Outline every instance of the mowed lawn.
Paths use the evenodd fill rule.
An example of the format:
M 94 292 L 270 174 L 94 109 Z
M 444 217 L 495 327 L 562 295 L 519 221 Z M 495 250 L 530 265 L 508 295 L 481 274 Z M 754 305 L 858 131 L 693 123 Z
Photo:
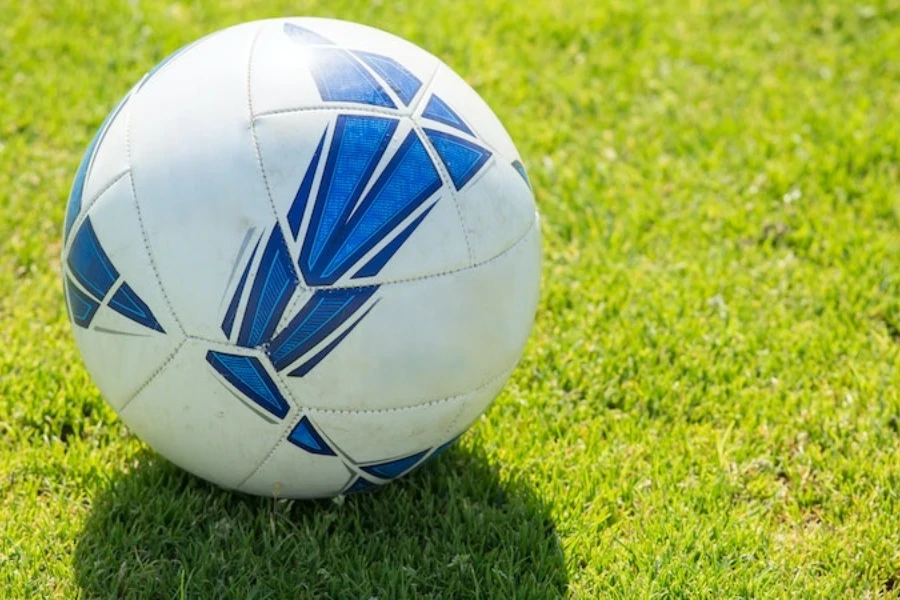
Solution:
M 0 598 L 300 598 L 897 597 L 900 592 L 900 2 L 469 0 L 438 2 L 258 0 L 132 1 L 0 0 Z M 300 14 L 340 17 L 378 26 L 426 47 L 458 71 L 490 102 L 517 142 L 535 185 L 545 242 L 543 297 L 524 360 L 490 411 L 454 449 L 422 471 L 374 494 L 321 502 L 279 502 L 230 494 L 183 473 L 147 449 L 107 408 L 80 362 L 63 308 L 58 259 L 65 201 L 80 155 L 106 113 L 140 76 L 171 51 L 208 32 L 246 20 Z

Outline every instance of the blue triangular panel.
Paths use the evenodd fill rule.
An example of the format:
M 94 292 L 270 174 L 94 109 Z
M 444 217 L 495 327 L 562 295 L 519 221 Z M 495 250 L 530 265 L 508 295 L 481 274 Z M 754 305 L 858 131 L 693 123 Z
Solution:
M 214 351 L 208 351 L 206 358 L 207 362 L 226 380 L 252 401 L 270 413 L 279 418 L 284 418 L 289 410 L 289 406 L 275 383 L 265 369 L 259 359 L 251 356 L 243 356 Z
M 86 290 L 98 300 L 102 300 L 119 277 L 119 274 L 102 248 L 92 225 L 89 216 L 83 222 L 76 233 L 68 254 L 68 265 L 73 274 Z
M 398 123 L 397 119 L 372 116 L 340 115 L 337 119 L 317 198 L 310 220 L 309 228 L 305 236 L 299 263 L 307 282 L 313 284 L 321 283 L 317 275 L 331 257 L 322 255 L 330 239 L 340 233 L 340 226 L 358 200 L 386 149 Z
M 293 267 L 293 263 L 280 228 L 276 226 L 271 234 L 260 261 L 249 296 L 238 340 L 239 345 L 247 347 L 258 347 L 271 339 L 273 332 L 298 284 L 298 279 Z
M 362 60 L 380 76 L 394 91 L 404 104 L 408 105 L 423 84 L 419 79 L 394 59 L 380 55 L 357 51 L 353 53 Z
M 316 44 L 325 45 L 332 45 L 331 41 L 316 33 L 306 28 L 289 23 L 285 23 L 283 27 L 284 33 L 290 37 L 296 43 L 304 45 Z
M 88 328 L 100 304 L 83 292 L 66 276 L 65 283 L 65 289 L 68 300 L 70 316 L 73 322 L 80 327 Z
M 354 314 L 377 290 L 378 286 L 359 287 L 317 290 L 310 299 L 291 320 L 289 324 L 272 340 L 267 349 L 267 353 L 278 371 L 282 370 L 311 350 Z
M 352 55 L 344 49 L 319 47 L 313 54 L 310 61 L 310 68 L 323 101 L 356 103 L 394 109 L 396 106 L 387 93 L 364 66 Z
M 123 282 L 109 301 L 109 306 L 117 312 L 135 322 L 154 330 L 165 333 L 147 305 L 133 290 L 127 283 Z
M 424 129 L 427 135 L 448 171 L 456 189 L 460 190 L 478 171 L 487 161 L 491 155 L 490 151 L 474 143 L 456 136 L 432 129 Z
M 367 491 L 378 486 L 374 483 L 364 478 L 359 477 L 343 492 L 346 494 L 350 494 L 362 492 Z
M 361 257 L 381 241 L 409 215 L 441 188 L 442 184 L 440 177 L 424 145 L 415 132 L 411 131 L 354 213 L 346 228 L 349 233 L 338 239 L 332 247 L 333 257 L 322 273 L 322 280 L 330 282 L 353 266 Z
M 453 110 L 442 100 L 437 95 L 432 95 L 427 104 L 422 114 L 423 117 L 436 121 L 455 128 L 468 134 L 474 136 L 473 132 Z
M 293 429 L 289 435 L 288 440 L 295 445 L 311 453 L 323 455 L 329 455 L 334 456 L 335 452 L 329 447 L 325 441 L 313 426 L 308 417 L 304 416 Z
M 372 465 L 362 466 L 361 469 L 370 474 L 383 479 L 393 479 L 403 474 L 417 464 L 428 451 L 426 450 L 407 457 L 387 462 Z

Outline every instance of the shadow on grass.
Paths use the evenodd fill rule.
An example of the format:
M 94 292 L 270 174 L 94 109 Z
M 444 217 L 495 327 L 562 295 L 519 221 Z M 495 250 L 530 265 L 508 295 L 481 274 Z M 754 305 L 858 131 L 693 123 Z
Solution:
M 566 584 L 564 557 L 547 508 L 525 484 L 503 481 L 482 455 L 464 448 L 454 448 L 428 467 L 374 493 L 349 497 L 342 501 L 274 501 L 225 492 L 183 472 L 149 451 L 135 456 L 135 469 L 115 476 L 93 502 L 92 510 L 77 546 L 74 559 L 77 579 L 86 597 L 193 598 L 380 598 L 431 597 L 454 598 L 550 598 L 563 596 Z

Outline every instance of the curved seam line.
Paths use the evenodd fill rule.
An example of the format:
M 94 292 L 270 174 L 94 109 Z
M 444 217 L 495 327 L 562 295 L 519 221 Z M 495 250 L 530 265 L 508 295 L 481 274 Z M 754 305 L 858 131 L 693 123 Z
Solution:
M 277 441 L 271 449 L 259 463 L 235 488 L 239 490 L 248 481 L 270 460 L 275 453 L 286 441 L 285 432 L 291 429 L 308 413 L 343 414 L 375 414 L 403 412 L 454 401 L 476 393 L 485 389 L 500 380 L 508 377 L 516 367 L 518 359 L 514 364 L 486 382 L 466 392 L 408 406 L 384 409 L 364 409 L 356 410 L 334 409 L 325 409 L 297 406 L 298 412 L 291 420 L 287 421 L 287 425 L 282 431 Z M 279 373 L 279 380 L 293 401 L 297 402 Z M 355 472 L 354 474 L 358 476 L 361 472 Z M 359 467 L 354 462 L 353 467 Z
M 472 266 L 474 262 L 474 255 L 469 235 L 464 221 L 456 187 L 449 173 L 418 120 L 413 117 L 415 110 L 411 110 L 410 119 L 413 126 L 431 159 L 438 169 L 439 174 L 453 201 L 459 223 L 463 233 L 468 255 L 468 266 Z M 423 91 L 422 98 L 433 93 L 433 87 L 440 68 L 440 63 L 436 68 L 427 88 Z
M 435 67 L 431 75 L 428 80 L 424 85 L 418 98 L 415 103 L 408 107 L 409 109 L 409 116 L 413 117 L 418 108 L 422 103 L 427 95 L 431 92 L 440 69 L 442 62 L 438 59 L 436 59 Z
M 184 337 L 177 345 L 175 348 L 161 364 L 135 391 L 116 412 L 121 415 L 121 414 L 125 409 L 143 390 L 147 388 L 154 379 L 161 374 L 164 369 L 173 361 L 175 357 L 188 340 L 188 337 Z
M 355 286 L 348 286 L 314 287 L 309 289 L 316 292 L 329 293 L 337 293 L 341 291 L 367 288 L 376 285 L 380 287 L 413 283 L 461 273 L 479 268 L 494 261 L 498 260 L 519 246 L 535 228 L 539 220 L 535 218 L 527 230 L 513 243 L 494 257 L 470 266 L 428 275 L 379 283 Z M 185 333 L 186 339 L 206 342 L 229 346 L 229 342 L 192 334 Z M 259 350 L 261 347 L 247 348 L 245 350 Z M 296 305 L 293 299 L 292 304 Z
M 279 388 L 282 393 L 286 393 L 289 397 L 293 408 L 298 409 L 293 418 L 283 421 L 287 424 L 281 431 L 276 442 L 256 466 L 252 469 L 250 473 L 234 487 L 239 490 L 248 481 L 266 464 L 285 441 L 287 432 L 296 425 L 305 413 L 304 408 L 299 405 L 296 399 L 279 372 L 275 370 L 277 381 L 280 385 Z
M 177 325 L 182 335 L 186 335 L 185 329 L 180 319 L 177 314 L 161 279 L 151 247 L 144 222 L 136 189 L 136 184 L 132 166 L 132 118 L 133 108 L 129 111 L 126 126 L 126 159 L 128 166 L 128 170 L 135 210 L 137 215 L 145 249 L 147 253 L 148 259 L 161 293 L 164 299 L 173 319 Z
M 381 287 L 427 280 L 460 273 L 476 269 L 499 259 L 512 251 L 523 242 L 536 226 L 540 219 L 534 218 L 528 228 L 507 247 L 494 256 L 485 260 L 471 264 L 467 266 L 448 270 L 436 273 L 399 279 L 382 282 L 374 282 L 366 285 L 348 286 L 344 286 L 337 284 L 327 287 L 311 287 L 310 290 L 327 292 L 330 290 L 346 290 L 358 289 L 371 286 L 376 285 Z
M 447 189 L 452 199 L 467 248 L 468 260 L 469 267 L 473 264 L 474 257 L 470 239 L 463 217 L 458 197 L 458 192 L 452 179 L 443 162 L 437 154 L 430 141 L 420 124 L 415 121 L 415 119 L 411 119 L 413 123 L 413 127 L 422 142 L 429 156 L 436 166 L 445 188 Z
M 97 192 L 93 195 L 88 203 L 83 203 L 82 208 L 73 223 L 70 230 L 70 234 L 65 244 L 64 251 L 69 249 L 73 242 L 75 235 L 71 232 L 76 232 L 87 216 L 89 211 L 104 194 L 119 181 L 128 174 L 130 170 L 130 166 L 115 176 Z
M 285 230 L 280 220 L 265 168 L 256 129 L 252 97 L 252 76 L 253 56 L 255 48 L 266 22 L 262 22 L 253 37 L 248 54 L 247 65 L 247 101 L 251 138 L 254 152 L 272 212 L 275 222 L 275 226 L 279 229 L 286 246 L 288 240 L 293 238 Z M 292 270 L 300 288 L 306 288 L 306 283 L 295 261 L 291 259 Z M 288 254 L 290 257 L 290 251 L 288 247 Z
M 355 290 L 377 286 L 381 287 L 419 282 L 457 274 L 476 269 L 499 259 L 513 250 L 522 243 L 535 227 L 539 220 L 535 219 L 527 230 L 514 243 L 499 254 L 491 258 L 468 267 L 417 277 L 380 283 L 374 283 L 366 285 L 352 286 L 312 287 L 310 291 L 325 293 L 336 293 L 346 290 Z M 224 341 L 191 334 L 184 333 L 187 339 L 225 345 L 229 344 L 228 340 Z M 261 350 L 263 346 L 244 348 L 248 350 Z M 292 300 L 292 305 L 297 303 Z
M 294 311 L 300 303 L 310 298 L 304 298 L 305 294 L 295 292 L 286 306 L 284 311 L 276 327 L 275 332 L 272 337 L 273 339 L 284 330 L 284 329 L 290 322 L 294 314 Z M 285 327 L 277 327 L 281 321 L 286 321 Z M 310 289 L 304 287 L 303 291 Z
M 302 112 L 315 112 L 352 111 L 390 116 L 394 118 L 398 118 L 411 115 L 406 111 L 371 108 L 367 108 L 353 103 L 345 103 L 331 102 L 326 106 L 316 106 L 274 109 L 250 115 L 254 121 L 265 117 Z
M 407 406 L 393 408 L 377 409 L 331 409 L 311 407 L 305 407 L 304 410 L 308 412 L 330 414 L 379 414 L 410 411 L 440 404 L 454 401 L 479 392 L 501 380 L 507 378 L 512 372 L 518 364 L 518 358 L 511 366 L 503 370 L 497 375 L 485 382 L 466 392 L 456 394 L 429 401 L 423 401 Z

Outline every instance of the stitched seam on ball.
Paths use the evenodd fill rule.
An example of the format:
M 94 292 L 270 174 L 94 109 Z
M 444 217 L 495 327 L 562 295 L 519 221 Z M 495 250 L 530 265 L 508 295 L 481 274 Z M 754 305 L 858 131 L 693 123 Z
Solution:
M 91 198 L 89 202 L 83 204 L 82 209 L 70 228 L 70 232 L 75 232 L 78 230 L 91 209 L 102 196 L 118 182 L 129 173 L 130 169 L 127 168 L 114 177 L 97 192 Z M 71 246 L 76 235 L 69 235 L 68 239 L 65 244 L 64 255 Z
M 436 59 L 435 67 L 430 77 L 423 87 L 421 92 L 416 102 L 409 107 L 409 112 L 410 116 L 414 116 L 418 108 L 431 91 L 442 64 L 440 60 Z
M 296 426 L 305 413 L 303 408 L 299 406 L 295 397 L 284 381 L 280 373 L 276 372 L 276 376 L 280 391 L 287 394 L 290 398 L 292 407 L 297 408 L 297 412 L 292 419 L 285 421 L 286 427 L 280 432 L 278 440 L 255 467 L 251 471 L 234 489 L 239 489 L 248 481 L 266 464 L 285 441 L 288 433 L 292 428 Z
M 513 366 L 505 370 L 485 383 L 478 386 L 467 392 L 409 406 L 384 409 L 363 409 L 355 410 L 333 409 L 323 409 L 297 406 L 298 410 L 296 415 L 289 421 L 276 442 L 260 463 L 234 488 L 239 490 L 270 461 L 275 452 L 286 442 L 286 433 L 294 428 L 307 413 L 346 414 L 376 414 L 401 412 L 419 409 L 454 401 L 479 392 L 501 380 L 507 378 L 515 368 L 518 360 Z M 297 401 L 286 385 L 282 386 L 296 405 Z M 354 470 L 357 475 L 361 474 L 355 463 L 346 466 Z M 279 381 L 284 384 L 283 379 L 279 376 Z M 458 413 L 454 419 L 460 418 Z
M 344 290 L 360 289 L 374 285 L 382 287 L 428 280 L 461 273 L 479 268 L 500 259 L 510 252 L 516 249 L 529 235 L 539 222 L 539 218 L 535 218 L 524 232 L 513 242 L 494 256 L 479 262 L 474 263 L 468 266 L 419 276 L 404 278 L 382 282 L 374 282 L 368 285 L 348 286 L 344 286 L 336 284 L 328 288 L 322 287 L 312 287 L 311 290 L 324 292 Z
M 314 413 L 337 414 L 377 414 L 402 412 L 424 408 L 454 401 L 481 391 L 509 376 L 515 368 L 518 362 L 518 358 L 514 364 L 486 382 L 466 392 L 401 407 L 380 409 L 331 409 L 311 407 L 305 407 L 303 411 Z
M 276 109 L 259 112 L 253 115 L 254 120 L 260 119 L 271 116 L 304 112 L 328 112 L 343 111 L 375 114 L 397 118 L 408 116 L 408 112 L 396 110 L 380 109 L 373 107 L 367 107 L 352 103 L 343 103 L 333 102 L 326 106 L 314 106 Z
M 462 273 L 480 268 L 503 257 L 522 243 L 536 226 L 539 219 L 535 219 L 527 230 L 513 244 L 495 256 L 491 258 L 468 267 L 418 277 L 359 286 L 345 286 L 319 287 L 309 288 L 313 291 L 321 293 L 339 293 L 343 291 L 368 288 L 375 284 L 381 288 L 388 286 L 416 283 Z M 187 339 L 224 345 L 229 342 L 191 334 L 185 334 Z
M 185 337 L 176 345 L 174 349 L 161 364 L 137 389 L 125 402 L 120 408 L 115 410 L 120 415 L 141 392 L 148 387 L 153 380 L 162 373 L 169 364 L 173 361 L 180 350 L 185 345 L 189 338 Z
M 162 282 L 151 247 L 145 224 L 143 218 L 138 195 L 136 189 L 136 185 L 132 162 L 132 116 L 133 110 L 130 110 L 127 117 L 125 134 L 126 140 L 126 160 L 128 167 L 129 178 L 135 209 L 138 219 L 142 237 L 150 266 L 165 302 L 173 319 L 177 325 L 182 335 L 186 334 L 185 329 L 178 316 Z
M 291 319 L 294 315 L 294 312 L 301 303 L 307 302 L 310 298 L 302 293 L 295 293 L 286 306 L 281 318 L 276 326 L 276 332 L 281 332 L 285 327 L 277 327 L 281 321 L 284 321 L 289 324 Z
M 337 110 L 384 115 L 393 117 L 412 116 L 429 92 L 440 70 L 441 63 L 438 61 L 433 72 L 420 93 L 415 103 L 404 109 L 392 109 L 361 105 L 356 103 L 344 102 L 329 102 L 328 106 L 317 106 L 297 107 L 267 110 L 255 114 L 254 119 L 293 113 L 323 111 L 328 112 Z
M 471 242 L 463 217 L 455 185 L 449 173 L 442 160 L 438 157 L 437 153 L 430 140 L 426 135 L 420 123 L 414 118 L 410 117 L 413 127 L 423 144 L 432 161 L 436 166 L 439 172 L 445 188 L 448 190 L 454 204 L 458 218 L 459 223 L 463 233 L 468 255 L 468 266 L 472 266 L 474 262 L 474 254 L 472 249 Z M 430 93 L 436 77 L 433 77 L 429 83 L 429 88 L 423 93 L 423 97 Z M 437 67 L 436 72 L 440 69 Z
M 246 84 L 247 92 L 247 100 L 249 119 L 249 126 L 254 152 L 272 213 L 275 220 L 275 227 L 279 228 L 285 241 L 292 239 L 284 229 L 279 218 L 271 188 L 265 168 L 255 124 L 256 120 L 254 116 L 252 94 L 253 54 L 266 22 L 263 22 L 252 39 L 248 55 Z M 298 272 L 298 267 L 292 259 L 291 264 L 298 281 L 299 287 L 306 288 L 302 273 Z
M 234 487 L 239 490 L 246 483 L 275 455 L 275 451 L 278 450 L 287 438 L 287 433 L 300 422 L 303 417 L 303 408 L 297 405 L 297 400 L 286 384 L 280 373 L 276 372 L 275 374 L 279 384 L 278 388 L 290 397 L 292 407 L 298 409 L 296 414 L 289 420 L 284 421 L 287 424 L 278 435 L 278 441 L 275 442 L 263 458 L 259 462 L 241 482 Z

